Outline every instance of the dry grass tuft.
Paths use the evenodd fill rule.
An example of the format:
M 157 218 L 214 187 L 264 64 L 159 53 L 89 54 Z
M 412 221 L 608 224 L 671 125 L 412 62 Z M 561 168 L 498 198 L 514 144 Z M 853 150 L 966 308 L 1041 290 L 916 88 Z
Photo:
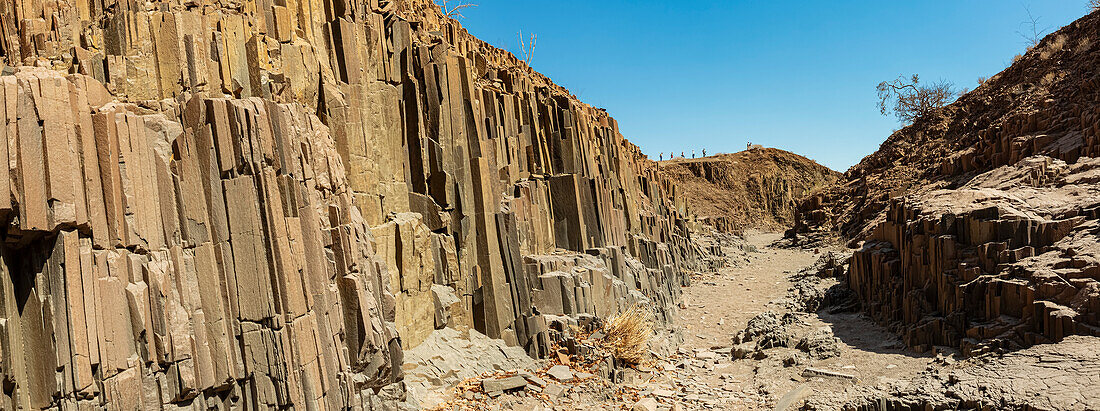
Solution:
M 608 320 L 603 331 L 605 335 L 601 341 L 604 348 L 608 349 L 618 359 L 628 364 L 634 365 L 639 364 L 647 357 L 649 350 L 649 340 L 652 333 L 652 314 L 648 306 L 636 304 L 623 313 Z
M 1067 39 L 1066 35 L 1058 35 L 1042 50 L 1040 54 L 1040 58 L 1044 60 L 1048 59 L 1057 53 L 1063 50 L 1065 46 Z
M 1045 87 L 1048 87 L 1052 85 L 1061 78 L 1060 73 L 1054 72 L 1049 72 L 1044 75 L 1040 81 L 1040 84 Z

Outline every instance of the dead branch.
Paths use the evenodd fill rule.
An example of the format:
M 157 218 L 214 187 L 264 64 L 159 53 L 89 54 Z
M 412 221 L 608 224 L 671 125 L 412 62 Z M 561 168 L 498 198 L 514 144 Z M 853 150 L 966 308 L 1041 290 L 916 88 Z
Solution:
M 518 34 L 523 61 L 529 66 L 533 58 L 535 48 L 537 40 L 537 35 L 533 33 L 530 34 L 529 41 L 525 41 L 522 31 L 521 30 Z
M 449 3 L 449 0 L 437 0 L 436 4 L 440 7 L 441 11 L 445 17 L 453 19 L 463 19 L 466 17 L 462 14 L 462 10 L 469 8 L 477 7 L 477 3 L 460 2 L 452 7 Z
M 1017 34 L 1021 36 L 1028 44 L 1028 48 L 1030 49 L 1036 46 L 1040 43 L 1046 32 L 1050 30 L 1049 26 L 1040 29 L 1040 17 L 1034 16 L 1029 7 L 1025 7 L 1025 10 L 1029 18 L 1020 24 L 1027 30 L 1025 31 L 1017 31 Z M 1094 1 L 1100 1 L 1100 0 L 1091 0 Z

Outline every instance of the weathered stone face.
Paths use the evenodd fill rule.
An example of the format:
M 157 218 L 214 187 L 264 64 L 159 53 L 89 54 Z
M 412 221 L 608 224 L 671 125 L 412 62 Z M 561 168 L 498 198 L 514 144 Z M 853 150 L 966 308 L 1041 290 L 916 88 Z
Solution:
M 700 263 L 699 250 L 689 242 L 684 203 L 604 111 L 587 106 L 512 56 L 471 36 L 425 0 L 338 2 L 62 2 L 0 5 L 1 54 L 10 66 L 46 66 L 5 72 L 2 76 L 7 166 L 0 169 L 10 196 L 0 195 L 0 212 L 10 224 L 3 248 L 6 268 L 0 374 L 15 387 L 0 398 L 5 406 L 45 407 L 81 403 L 138 408 L 193 402 L 217 408 L 297 407 L 335 409 L 379 408 L 396 390 L 373 391 L 400 379 L 401 348 L 417 346 L 436 327 L 472 328 L 541 356 L 548 352 L 544 270 L 534 262 L 548 254 L 590 254 L 597 263 L 576 267 L 556 289 L 573 314 L 609 316 L 632 303 L 652 304 L 663 321 L 671 319 L 680 286 Z M 49 355 L 31 357 L 31 347 L 49 347 Z
M 296 104 L 280 104 L 259 99 L 189 99 L 177 114 L 141 114 L 138 108 L 105 100 L 106 94 L 97 81 L 82 75 L 65 76 L 47 69 L 24 69 L 3 78 L 4 160 L 11 185 L 0 212 L 11 221 L 0 254 L 0 318 L 1 373 L 14 386 L 3 399 L 6 409 L 24 407 L 44 408 L 89 401 L 127 409 L 155 408 L 163 404 L 195 400 L 221 407 L 261 407 L 319 403 L 336 409 L 362 401 L 359 389 L 384 386 L 400 378 L 400 350 L 391 317 L 385 317 L 383 308 L 391 299 L 384 260 L 373 250 L 371 232 L 351 200 L 342 165 L 326 126 Z M 353 384 L 343 375 L 355 371 L 363 378 Z
M 1100 236 L 1100 188 L 1094 183 L 1100 161 L 1085 158 L 1072 165 L 1041 155 L 974 177 L 967 185 L 955 190 L 941 190 L 894 200 L 885 221 L 877 226 L 867 244 L 853 255 L 849 282 L 875 318 L 884 323 L 900 322 L 904 342 L 922 352 L 938 345 L 962 347 L 966 353 L 977 354 L 992 348 L 1011 348 L 1058 341 L 1072 334 L 1095 335 L 1100 324 L 1100 268 L 1098 240 Z

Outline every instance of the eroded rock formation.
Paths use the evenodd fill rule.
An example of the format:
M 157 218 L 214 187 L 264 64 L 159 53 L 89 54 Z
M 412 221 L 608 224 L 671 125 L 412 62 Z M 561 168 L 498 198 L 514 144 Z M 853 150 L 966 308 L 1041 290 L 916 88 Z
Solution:
M 0 54 L 8 66 L 3 73 L 4 159 L 0 181 L 11 181 L 0 197 L 0 213 L 8 224 L 2 247 L 0 325 L 0 404 L 4 409 L 73 407 L 235 409 L 243 408 L 382 409 L 401 399 L 401 351 L 421 343 L 436 327 L 473 328 L 534 355 L 546 355 L 553 337 L 546 315 L 561 321 L 612 314 L 635 303 L 650 304 L 661 319 L 673 318 L 679 287 L 705 261 L 689 239 L 684 203 L 604 111 L 587 106 L 512 56 L 473 37 L 425 0 L 195 2 L 31 1 L 0 3 Z
M 989 348 L 1018 348 L 1038 343 L 1055 342 L 1073 334 L 1100 335 L 1100 184 L 1100 161 L 1085 158 L 1072 165 L 1040 155 L 981 175 L 960 189 L 934 191 L 925 195 L 895 199 L 886 219 L 852 257 L 849 284 L 868 305 L 870 315 L 884 322 L 900 322 L 904 342 L 920 351 L 930 350 L 933 345 L 960 347 L 968 354 L 977 354 Z
M 311 403 L 337 408 L 370 401 L 370 388 L 381 388 L 400 378 L 401 350 L 393 324 L 393 295 L 372 245 L 370 228 L 352 203 L 344 167 L 326 127 L 296 104 L 281 104 L 259 99 L 190 99 L 181 110 L 155 114 L 114 100 L 95 79 L 32 67 L 1 78 L 5 143 L 0 151 L 4 164 L 0 211 L 10 221 L 4 237 L 0 341 L 5 409 L 40 409 L 100 403 L 123 409 L 149 409 L 172 403 L 221 408 L 239 405 L 262 408 Z
M 839 180 L 840 174 L 802 156 L 778 149 L 761 147 L 731 154 L 724 154 L 698 159 L 676 159 L 660 163 L 661 173 L 674 181 L 687 200 L 693 214 L 709 224 L 726 231 L 738 231 L 747 228 L 771 229 L 776 230 L 789 227 L 794 223 L 794 215 L 800 200 L 807 195 L 833 184 Z
M 943 110 L 895 133 L 880 149 L 847 172 L 842 183 L 804 202 L 793 237 L 834 229 L 850 236 L 859 249 L 852 258 L 848 281 L 875 319 L 896 326 L 906 344 L 923 352 L 939 345 L 958 347 L 971 355 L 998 348 L 1013 349 L 1044 342 L 1056 342 L 1072 334 L 1100 335 L 1100 250 L 1096 246 L 1100 216 L 1100 184 L 1095 157 L 1100 156 L 1100 50 L 1094 42 L 1100 37 L 1100 13 L 1094 12 L 1047 37 L 1009 68 Z

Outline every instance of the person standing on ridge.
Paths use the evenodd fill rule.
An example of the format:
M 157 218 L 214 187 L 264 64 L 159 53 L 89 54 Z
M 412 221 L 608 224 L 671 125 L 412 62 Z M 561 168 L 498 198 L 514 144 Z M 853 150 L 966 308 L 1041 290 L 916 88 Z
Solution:
M 704 157 L 704 159 L 707 155 L 706 154 L 706 149 L 704 149 L 706 148 L 702 149 L 702 157 Z
M 692 153 L 692 158 L 694 159 L 696 158 L 695 151 L 693 148 Z

